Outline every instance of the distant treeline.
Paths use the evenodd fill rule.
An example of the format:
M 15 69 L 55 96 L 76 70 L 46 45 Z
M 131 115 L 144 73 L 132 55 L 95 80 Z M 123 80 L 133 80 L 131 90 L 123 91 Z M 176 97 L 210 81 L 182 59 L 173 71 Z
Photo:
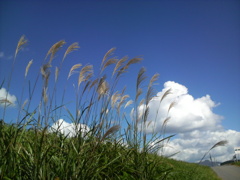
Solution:
M 219 164 L 221 165 L 224 165 L 234 163 L 236 161 L 232 160 L 228 160 L 230 161 L 226 161 Z

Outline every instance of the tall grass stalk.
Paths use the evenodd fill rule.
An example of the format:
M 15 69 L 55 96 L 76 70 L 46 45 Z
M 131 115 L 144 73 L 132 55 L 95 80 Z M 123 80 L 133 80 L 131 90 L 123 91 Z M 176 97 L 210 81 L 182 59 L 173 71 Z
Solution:
M 19 114 L 15 117 L 20 121 L 15 124 L 7 124 L 8 120 L 5 116 L 5 113 L 8 109 L 5 101 L 0 103 L 5 103 L 3 117 L 0 123 L 0 179 L 117 179 L 166 179 L 173 176 L 174 169 L 162 157 L 157 156 L 157 152 L 163 147 L 160 144 L 174 136 L 165 137 L 160 133 L 147 134 L 149 107 L 149 103 L 154 97 L 154 90 L 153 86 L 158 78 L 158 74 L 153 75 L 146 87 L 146 93 L 144 93 L 145 82 L 147 79 L 145 68 L 141 68 L 137 75 L 136 86 L 136 96 L 133 98 L 126 94 L 127 88 L 117 89 L 119 81 L 131 66 L 142 61 L 142 57 L 137 57 L 130 59 L 126 56 L 119 59 L 112 56 L 116 48 L 110 49 L 104 56 L 101 63 L 99 71 L 94 71 L 94 67 L 90 64 L 84 65 L 80 63 L 73 65 L 69 72 L 61 97 L 57 96 L 59 77 L 61 73 L 64 61 L 68 58 L 69 54 L 79 49 L 78 43 L 71 44 L 60 59 L 59 66 L 55 67 L 55 73 L 52 67 L 53 60 L 59 62 L 55 56 L 66 43 L 63 39 L 56 43 L 49 49 L 33 84 L 29 80 L 28 89 L 29 96 L 25 98 L 25 82 L 22 92 L 20 103 Z M 75 107 L 68 106 L 74 104 L 69 100 L 65 101 L 65 94 L 69 92 L 68 81 L 72 79 L 78 77 L 74 85 L 75 103 Z M 64 122 L 58 119 L 64 119 L 74 125 L 74 133 L 66 134 L 62 133 L 62 126 Z M 27 42 L 24 36 L 22 36 L 17 46 L 13 63 L 12 70 L 14 69 L 15 62 L 18 52 Z M 27 83 L 28 71 L 33 62 L 31 60 L 26 67 L 24 79 Z M 7 90 L 9 93 L 12 78 L 12 71 L 7 85 Z M 132 111 L 134 115 L 132 120 L 128 114 L 130 106 L 134 107 Z M 40 93 L 37 91 L 40 79 L 42 76 L 42 81 Z M 170 89 L 161 98 L 161 102 L 170 93 Z M 54 129 L 50 127 L 55 123 L 59 123 Z M 24 113 L 24 117 L 20 118 L 20 113 Z M 143 110 L 139 110 L 140 105 L 144 107 Z M 28 100 L 22 104 L 23 98 Z M 173 107 L 174 103 L 170 105 L 169 110 Z M 108 73 L 111 67 L 113 72 Z M 33 101 L 34 97 L 37 102 Z M 55 76 L 51 78 L 53 73 Z
M 6 118 L 5 117 L 6 110 L 7 106 L 7 104 L 11 103 L 13 102 L 9 102 L 8 99 L 9 90 L 11 85 L 12 76 L 14 71 L 14 68 L 16 60 L 17 55 L 22 48 L 23 50 L 24 45 L 26 45 L 28 41 L 25 37 L 23 34 L 18 42 L 15 53 L 13 61 L 10 72 L 9 78 L 7 83 L 7 87 L 6 89 L 7 91 L 5 100 L 7 100 L 0 103 L 4 104 L 4 107 L 2 119 Z M 4 82 L 3 80 L 2 82 Z

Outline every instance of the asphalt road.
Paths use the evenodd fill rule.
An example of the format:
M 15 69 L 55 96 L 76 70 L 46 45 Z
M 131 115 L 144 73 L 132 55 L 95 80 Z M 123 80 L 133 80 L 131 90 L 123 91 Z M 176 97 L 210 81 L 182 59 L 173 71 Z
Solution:
M 221 166 L 217 166 L 213 167 L 212 168 L 222 180 L 240 180 L 240 167 L 231 165 L 225 165 Z

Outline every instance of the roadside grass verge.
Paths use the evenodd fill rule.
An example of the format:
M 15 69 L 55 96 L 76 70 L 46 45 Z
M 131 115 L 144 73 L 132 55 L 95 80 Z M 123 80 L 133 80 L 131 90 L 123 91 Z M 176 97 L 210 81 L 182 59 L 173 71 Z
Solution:
M 232 165 L 240 166 L 240 161 L 232 163 Z
M 167 158 L 166 160 L 165 158 L 165 162 L 171 164 L 174 170 L 169 176 L 168 179 L 179 180 L 177 179 L 184 180 L 206 180 L 220 180 L 220 179 L 216 174 L 211 168 L 211 167 L 201 165 L 194 163 L 190 163 Z

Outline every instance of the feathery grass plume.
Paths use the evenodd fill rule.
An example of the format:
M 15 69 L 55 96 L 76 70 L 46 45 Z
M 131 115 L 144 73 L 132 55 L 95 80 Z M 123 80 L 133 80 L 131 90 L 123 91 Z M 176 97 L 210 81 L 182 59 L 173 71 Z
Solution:
M 141 61 L 142 61 L 143 58 L 140 58 L 137 57 L 130 59 L 125 66 L 124 66 L 118 71 L 117 78 L 123 73 L 125 73 L 127 69 L 128 69 L 130 65 L 138 63 Z
M 153 75 L 149 83 L 148 87 L 150 87 L 154 84 L 153 83 L 157 81 L 159 77 L 159 74 L 157 73 Z
M 227 140 L 223 140 L 221 141 L 220 141 L 215 144 L 207 151 L 199 162 L 199 164 L 200 164 L 208 153 L 213 149 L 220 146 L 224 146 L 229 142 Z
M 107 60 L 105 64 L 103 66 L 101 70 L 101 72 L 103 72 L 105 68 L 113 64 L 116 64 L 117 60 L 116 58 L 112 58 L 108 60 Z
M 137 101 L 139 97 L 142 93 L 143 92 L 141 88 L 138 88 L 137 91 L 135 99 L 135 101 Z
M 151 87 L 148 87 L 146 98 L 146 103 L 147 105 L 154 96 L 155 94 L 153 87 L 149 86 Z
M 128 95 L 124 95 L 124 97 L 123 95 L 120 101 L 121 104 L 121 102 L 125 102 L 125 100 L 131 96 Z
M 116 103 L 120 98 L 120 93 L 119 95 L 118 91 L 114 93 L 111 97 L 111 105 L 113 108 Z
M 128 68 L 126 65 L 122 67 L 117 71 L 116 79 L 120 77 L 120 75 L 123 75 L 121 74 L 128 72 L 126 71 Z
M 88 80 L 90 81 L 87 81 L 86 86 L 85 84 L 84 88 L 82 92 L 82 96 L 83 95 L 89 87 L 90 90 L 90 86 L 92 82 L 93 81 Z M 89 76 L 92 76 L 92 74 L 89 74 Z
M 48 83 L 50 75 L 50 70 L 48 69 L 52 66 L 48 63 L 46 64 L 44 64 L 41 68 L 41 73 L 44 80 L 44 87 L 47 87 L 48 85 Z
M 140 62 L 144 59 L 140 57 L 136 57 L 131 59 L 130 59 L 126 65 L 128 67 L 133 64 L 135 64 Z
M 117 113 L 120 113 L 120 109 L 123 104 L 124 102 L 125 104 L 125 100 L 130 97 L 128 96 L 130 95 L 126 95 L 122 96 L 120 101 L 118 105 L 117 111 L 119 112 Z
M 107 82 L 106 83 L 105 78 L 102 78 L 99 83 L 97 90 L 98 94 L 99 94 L 98 99 L 99 99 L 108 92 L 109 88 L 109 86 Z
M 90 86 L 90 89 L 94 86 L 99 82 L 99 78 L 98 78 L 94 80 L 93 80 Z
M 33 60 L 30 60 L 26 68 L 25 73 L 25 79 L 28 73 L 29 69 L 33 62 Z
M 105 75 L 99 79 L 97 86 L 97 92 L 98 90 L 101 86 L 102 84 L 106 79 L 106 75 Z
M 164 121 L 162 126 L 165 127 L 168 122 L 171 118 L 172 117 L 167 117 Z
M 138 90 L 140 86 L 146 78 L 145 74 L 146 70 L 144 67 L 142 67 L 139 72 L 137 78 L 136 90 L 137 88 Z
M 68 54 L 79 49 L 80 47 L 78 43 L 79 42 L 74 42 L 76 43 L 71 44 L 67 49 L 62 60 L 62 62 L 63 62 Z
M 172 93 L 171 90 L 171 89 L 168 89 L 163 95 L 160 101 L 161 103 L 164 99 L 165 98 L 170 94 Z
M 52 67 L 48 62 L 46 65 L 45 63 L 42 67 L 41 65 L 41 70 L 40 68 L 41 71 L 41 75 L 42 73 L 43 78 L 47 79 L 47 77 L 48 77 L 50 73 L 49 68 Z
M 81 83 L 81 82 L 86 81 L 90 78 L 88 75 L 89 74 L 91 74 L 92 76 L 93 70 L 93 66 L 91 65 L 86 65 L 88 66 L 84 66 L 81 70 L 79 74 L 78 83 L 78 89 L 79 87 Z
M 211 150 L 219 146 L 224 146 L 229 142 L 226 140 L 222 140 L 224 141 L 220 141 L 213 146 L 212 147 L 210 150 Z
M 69 79 L 72 74 L 76 73 L 76 71 L 74 71 L 83 65 L 81 64 L 77 64 L 73 65 L 69 72 L 67 80 L 68 79 Z
M 93 72 L 89 72 L 85 77 L 85 81 L 87 81 L 93 76 Z
M 145 127 L 145 124 L 148 118 L 149 112 L 150 110 L 148 106 L 146 106 L 143 113 L 144 117 L 143 115 L 144 125 Z
M 106 133 L 105 133 L 101 139 L 101 142 L 107 137 L 111 134 L 112 134 L 116 132 L 120 129 L 121 126 L 120 125 L 116 125 L 108 129 Z
M 176 102 L 174 100 L 170 105 L 168 109 L 168 114 L 169 112 L 176 104 Z
M 59 68 L 57 66 L 55 69 L 55 83 L 57 81 L 59 73 Z
M 133 104 L 133 100 L 129 100 L 125 105 L 124 109 L 125 108 L 129 106 L 129 105 Z
M 142 88 L 141 90 L 140 86 L 145 79 L 146 79 L 145 72 L 146 71 L 144 67 L 142 67 L 139 72 L 137 77 L 136 92 L 135 101 L 137 101 L 139 97 L 142 93 Z
M 92 82 L 90 81 L 92 80 L 88 80 L 93 76 L 93 72 L 89 72 L 88 75 L 87 73 L 84 80 L 86 83 L 83 89 L 82 94 L 85 94 L 83 93 L 87 90 L 88 86 L 90 91 L 90 86 Z
M 117 48 L 111 48 L 104 56 L 102 60 L 101 67 L 102 67 L 105 61 L 106 61 L 109 56 L 111 56 L 116 49 Z
M 122 58 L 117 62 L 112 74 L 112 77 L 116 72 L 124 63 L 125 62 L 127 61 L 128 57 L 129 56 L 125 56 Z
M 163 138 L 159 140 L 155 139 L 157 140 L 155 141 L 149 145 L 149 151 L 150 149 L 152 153 L 153 152 L 155 151 L 155 152 L 159 150 L 159 149 L 163 147 L 168 147 L 166 146 L 170 147 L 171 147 L 171 146 L 164 144 L 166 145 L 160 145 L 166 141 L 169 142 L 171 138 L 175 136 L 176 134 L 173 135 L 171 135 Z M 152 150 L 155 149 L 154 151 Z
M 18 53 L 20 49 L 21 50 L 23 47 L 28 41 L 26 40 L 24 35 L 22 35 L 17 45 L 17 47 L 15 53 L 15 57 L 14 57 L 15 59 Z
M 102 95 L 107 93 L 109 89 L 109 83 L 108 85 L 107 81 L 104 81 L 100 87 L 99 89 L 99 93 Z
M 27 42 L 27 40 L 26 40 L 24 35 L 22 36 L 21 37 L 17 45 L 17 47 L 15 53 L 15 54 L 12 65 L 10 72 L 9 79 L 7 86 L 6 100 L 8 95 L 8 90 L 10 89 L 11 81 L 14 69 L 15 62 L 17 54 L 18 54 L 19 50 L 21 50 L 23 47 Z M 5 117 L 6 111 L 5 111 L 7 106 L 10 106 L 6 104 L 8 103 L 3 103 L 5 104 L 4 107 L 3 114 L 2 118 L 4 119 Z
M 46 60 L 47 58 L 50 54 L 51 54 L 49 62 L 50 65 L 55 55 L 66 42 L 63 40 L 61 40 L 59 41 L 52 46 L 49 50 L 45 58 Z

